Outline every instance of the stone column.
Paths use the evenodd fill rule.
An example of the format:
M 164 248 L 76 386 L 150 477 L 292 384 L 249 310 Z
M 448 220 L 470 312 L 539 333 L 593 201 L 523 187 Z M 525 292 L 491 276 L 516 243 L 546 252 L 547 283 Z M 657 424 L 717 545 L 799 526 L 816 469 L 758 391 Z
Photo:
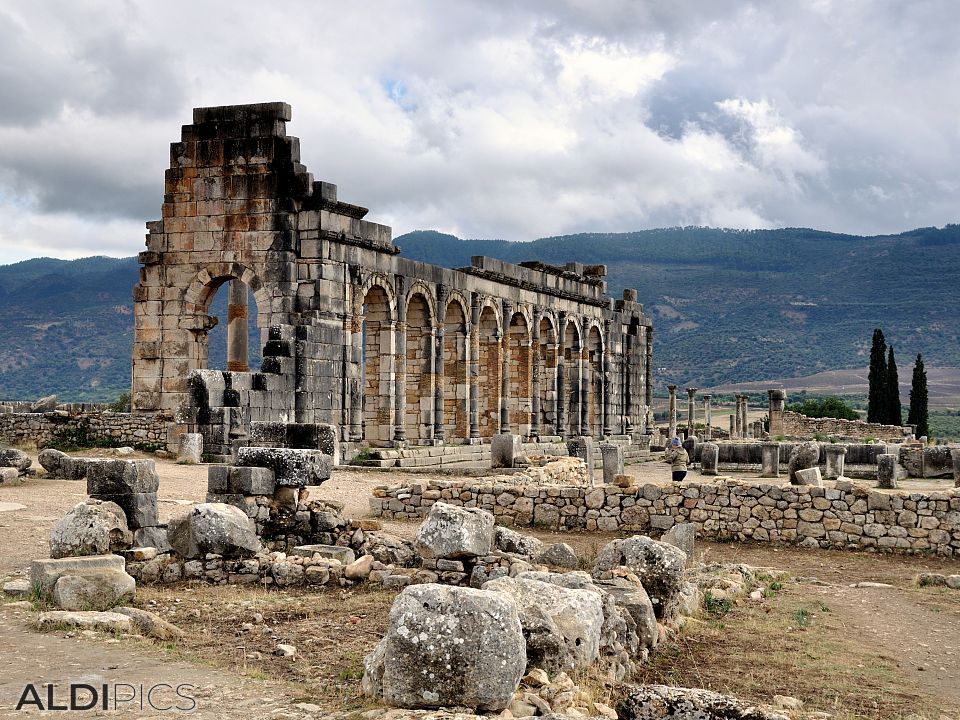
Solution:
M 477 293 L 471 293 L 470 325 L 471 329 L 469 337 L 471 352 L 468 366 L 469 372 L 469 424 L 470 444 L 476 444 L 480 442 L 478 418 L 478 409 L 479 389 L 478 385 L 479 373 L 479 353 L 480 331 L 479 325 L 480 311 L 480 301 Z
M 613 372 L 613 363 L 610 352 L 611 342 L 611 320 L 604 320 L 604 351 L 602 363 L 601 383 L 602 433 L 606 438 L 612 434 L 612 400 L 611 396 Z
M 776 442 L 766 442 L 762 444 L 762 464 L 760 477 L 779 477 L 780 457 L 780 444 Z
M 580 352 L 580 434 L 583 435 L 593 436 L 593 428 L 590 427 L 589 418 L 589 396 L 591 385 L 595 385 L 593 375 L 593 368 L 591 368 L 589 361 L 589 351 L 585 343 Z
M 238 279 L 229 280 L 227 314 L 228 318 L 227 333 L 227 370 L 233 372 L 249 372 L 248 333 L 248 289 L 246 284 Z
M 582 375 L 582 366 L 580 358 L 581 348 L 578 342 L 571 350 L 571 358 L 568 369 L 568 396 L 566 400 L 569 404 L 568 412 L 570 425 L 569 432 L 574 437 L 582 436 L 581 423 L 581 410 L 580 406 Z
M 687 431 L 688 437 L 695 436 L 695 395 L 698 389 L 695 387 L 687 387 L 686 391 L 688 395 L 687 416 Z
M 748 397 L 745 393 L 742 397 L 742 403 L 741 407 L 742 419 L 741 424 L 743 431 L 743 437 L 747 439 L 750 435 L 750 425 L 748 419 Z
M 556 372 L 555 419 L 556 425 L 555 434 L 565 440 L 568 436 L 566 425 L 567 416 L 566 399 L 567 385 L 565 355 L 565 328 L 566 313 L 561 311 L 558 315 L 558 339 Z
M 826 455 L 825 478 L 830 479 L 837 479 L 843 475 L 844 465 L 844 461 L 847 450 L 845 446 L 832 444 L 825 446 Z
M 731 414 L 728 419 L 729 421 L 729 436 L 730 440 L 735 439 L 736 435 L 735 420 L 736 414 Z
M 501 393 L 500 416 L 500 434 L 510 433 L 509 405 L 510 401 L 510 367 L 509 360 L 510 356 L 509 347 L 510 334 L 509 330 L 512 317 L 512 304 L 504 300 L 502 304 L 503 316 L 503 323 L 501 359 Z
M 735 436 L 737 439 L 741 439 L 745 437 L 745 429 L 743 425 L 743 416 L 742 412 L 743 398 L 741 394 L 737 393 L 735 396 L 736 403 L 735 414 Z
M 621 431 L 629 435 L 633 433 L 634 427 L 632 416 L 634 402 L 633 398 L 632 375 L 631 359 L 633 351 L 633 338 L 629 333 L 622 336 L 623 346 L 623 352 L 621 356 L 620 374 L 622 387 L 621 392 L 622 403 L 621 410 Z
M 676 392 L 677 386 L 672 384 L 667 386 L 669 395 L 668 404 L 668 419 L 669 417 L 668 441 L 677 436 L 677 415 Z
M 363 318 L 361 314 L 355 313 L 349 321 L 351 325 L 351 335 L 353 343 L 353 370 L 350 380 L 350 439 L 354 441 L 363 441 L 362 423 L 363 419 L 363 407 L 364 395 L 362 386 L 364 381 L 365 369 L 363 365 L 363 341 L 362 332 Z
M 540 327 L 541 313 L 540 309 L 535 309 L 533 315 L 533 326 L 531 330 L 532 354 L 532 386 L 530 436 L 536 438 L 541 434 L 541 388 L 543 369 L 542 349 L 540 341 Z
M 396 398 L 394 428 L 394 439 L 398 444 L 406 441 L 405 426 L 406 394 L 406 333 L 405 310 L 402 303 L 398 303 L 398 315 L 400 319 L 396 325 L 396 350 L 395 391 Z
M 953 448 L 951 451 L 951 455 L 953 475 L 956 487 L 960 488 L 960 448 Z
M 769 407 L 768 411 L 769 423 L 769 433 L 771 438 L 779 437 L 784 435 L 783 416 L 785 401 L 785 392 L 781 389 L 768 390 L 768 399 Z
M 442 325 L 438 325 L 433 332 L 432 343 L 434 362 L 435 391 L 434 396 L 434 440 L 441 443 L 445 439 L 444 416 L 444 382 L 443 353 L 445 334 L 445 330 Z
M 717 444 L 710 442 L 706 442 L 701 447 L 701 475 L 718 475 L 718 464 L 719 448 Z
M 712 394 L 703 394 L 705 433 L 705 439 L 708 440 L 712 439 L 712 409 L 711 404 Z
M 646 373 L 645 382 L 645 402 L 646 406 L 650 411 L 652 419 L 653 395 L 652 397 L 654 380 L 653 379 L 653 341 L 654 331 L 652 327 L 646 327 L 646 348 L 645 369 Z M 644 428 L 647 434 L 652 434 L 653 430 L 652 426 Z

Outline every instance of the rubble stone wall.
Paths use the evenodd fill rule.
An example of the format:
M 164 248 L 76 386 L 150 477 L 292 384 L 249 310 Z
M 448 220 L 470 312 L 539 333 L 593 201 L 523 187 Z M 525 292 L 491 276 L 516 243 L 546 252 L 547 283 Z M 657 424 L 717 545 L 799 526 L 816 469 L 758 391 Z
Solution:
M 902 442 L 904 438 L 903 428 L 898 426 L 869 423 L 864 421 L 829 418 L 811 418 L 795 412 L 784 410 L 783 415 L 783 435 L 787 438 L 813 439 L 815 436 L 834 437 L 838 440 L 863 440 L 871 437 L 883 442 Z
M 163 447 L 167 445 L 167 422 L 154 414 L 134 414 L 97 411 L 69 414 L 60 412 L 44 413 L 0 413 L 0 440 L 9 444 L 42 446 L 58 441 L 81 444 L 84 439 L 91 443 L 138 446 Z
M 423 517 L 435 501 L 489 510 L 502 525 L 647 533 L 666 530 L 679 523 L 695 523 L 702 539 L 796 543 L 812 547 L 928 552 L 946 556 L 960 556 L 960 489 L 921 493 L 884 493 L 846 481 L 837 482 L 835 487 L 760 485 L 723 479 L 715 482 L 690 482 L 667 487 L 651 484 L 630 488 L 605 485 L 589 488 L 569 486 L 520 486 L 499 482 L 463 481 L 437 481 L 376 488 L 370 502 L 372 514 L 387 519 L 414 519 Z

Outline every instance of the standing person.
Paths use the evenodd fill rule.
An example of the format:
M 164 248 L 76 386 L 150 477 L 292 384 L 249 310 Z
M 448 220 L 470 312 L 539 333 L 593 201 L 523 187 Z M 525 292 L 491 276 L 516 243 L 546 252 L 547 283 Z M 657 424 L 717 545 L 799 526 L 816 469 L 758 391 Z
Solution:
M 672 478 L 673 482 L 679 482 L 683 480 L 687 473 L 687 465 L 689 461 L 689 456 L 686 450 L 682 447 L 679 437 L 675 437 L 671 439 L 670 448 L 666 450 L 663 457 L 663 461 L 671 464 Z

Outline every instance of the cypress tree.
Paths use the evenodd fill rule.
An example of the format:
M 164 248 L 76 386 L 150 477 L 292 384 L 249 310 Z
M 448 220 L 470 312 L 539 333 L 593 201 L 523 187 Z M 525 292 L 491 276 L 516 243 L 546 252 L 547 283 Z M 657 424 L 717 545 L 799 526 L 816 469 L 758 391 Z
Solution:
M 886 357 L 886 344 L 882 330 L 878 328 L 874 330 L 870 358 L 870 365 L 868 377 L 869 388 L 867 420 L 872 423 L 883 423 L 886 415 L 885 410 L 886 397 L 885 386 L 887 373 L 885 355 Z
M 885 420 L 884 424 L 901 426 L 903 422 L 902 415 L 902 411 L 897 367 L 894 354 L 894 347 L 891 345 L 889 349 L 885 387 L 885 391 L 887 395 Z
M 921 354 L 918 353 L 913 371 L 910 395 L 910 403 L 908 419 L 908 424 L 916 427 L 915 433 L 918 438 L 929 434 L 928 421 L 928 401 L 927 378 Z

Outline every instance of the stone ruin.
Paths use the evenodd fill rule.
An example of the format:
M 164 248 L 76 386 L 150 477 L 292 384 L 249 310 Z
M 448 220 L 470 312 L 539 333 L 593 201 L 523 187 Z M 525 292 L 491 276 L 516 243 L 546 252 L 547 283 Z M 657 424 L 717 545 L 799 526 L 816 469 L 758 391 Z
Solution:
M 532 262 L 516 265 L 476 256 L 467 268 L 448 269 L 402 258 L 388 227 L 364 220 L 368 209 L 339 200 L 336 185 L 315 181 L 299 160 L 299 140 L 285 133 L 292 109 L 284 103 L 197 108 L 180 141 L 171 145 L 171 165 L 166 174 L 162 219 L 150 223 L 135 296 L 132 409 L 135 414 L 159 413 L 170 421 L 169 443 L 175 445 L 181 433 L 202 433 L 208 455 L 221 460 L 246 439 L 253 421 L 334 425 L 342 442 L 382 446 L 479 442 L 508 431 L 530 438 L 644 434 L 651 397 L 652 326 L 632 289 L 616 302 L 606 295 L 605 266 Z M 208 333 L 219 321 L 208 313 L 214 293 L 229 284 L 227 371 L 208 370 Z M 263 358 L 259 372 L 247 366 L 248 290 L 255 299 Z

